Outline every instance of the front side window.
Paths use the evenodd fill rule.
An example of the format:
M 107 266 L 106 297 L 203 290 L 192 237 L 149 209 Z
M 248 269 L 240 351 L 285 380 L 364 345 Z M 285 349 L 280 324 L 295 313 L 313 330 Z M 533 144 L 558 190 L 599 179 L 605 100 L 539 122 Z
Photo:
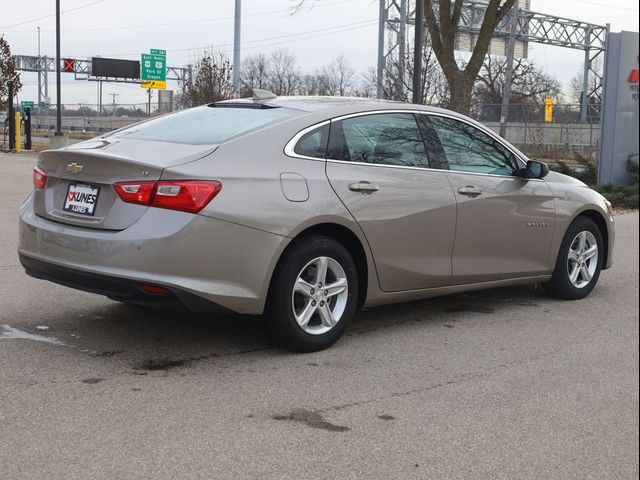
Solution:
M 451 118 L 430 115 L 429 119 L 438 136 L 448 162 L 451 171 L 456 171 L 513 176 L 518 172 L 518 163 L 515 155 L 494 138 L 471 125 Z
M 329 146 L 328 158 L 340 160 L 374 164 L 419 167 L 429 167 L 425 146 L 413 113 L 390 113 L 388 114 L 376 114 L 359 116 L 332 122 Z

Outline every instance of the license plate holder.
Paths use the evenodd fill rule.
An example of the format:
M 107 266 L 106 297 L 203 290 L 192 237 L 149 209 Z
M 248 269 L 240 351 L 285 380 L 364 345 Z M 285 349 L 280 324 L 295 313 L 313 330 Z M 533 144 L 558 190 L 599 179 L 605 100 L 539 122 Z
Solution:
M 69 184 L 63 207 L 64 210 L 73 213 L 88 216 L 94 216 L 99 194 L 100 188 L 101 187 L 78 182 Z

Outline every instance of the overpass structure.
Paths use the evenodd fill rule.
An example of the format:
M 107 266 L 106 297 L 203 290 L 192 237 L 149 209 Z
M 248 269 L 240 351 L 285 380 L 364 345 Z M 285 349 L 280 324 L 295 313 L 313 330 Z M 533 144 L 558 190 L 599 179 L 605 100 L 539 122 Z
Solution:
M 495 31 L 490 53 L 506 55 L 510 36 L 515 32 L 515 40 L 521 47 L 515 51 L 522 57 L 527 57 L 527 43 L 538 43 L 584 51 L 583 88 L 581 111 L 581 122 L 587 122 L 590 116 L 599 117 L 597 110 L 602 102 L 603 73 L 599 70 L 605 61 L 595 62 L 600 57 L 604 57 L 609 31 L 609 25 L 598 25 L 572 19 L 530 11 L 528 0 L 518 0 L 511 13 L 504 18 Z M 407 56 L 409 29 L 415 26 L 415 0 L 380 0 L 379 9 L 378 68 L 377 72 L 378 96 L 382 97 L 382 85 L 385 73 L 396 83 L 399 93 L 404 87 L 404 68 L 392 69 L 390 60 L 397 57 L 401 63 Z M 464 0 L 456 41 L 459 51 L 471 51 L 481 27 L 488 1 L 474 0 Z M 515 29 L 511 27 L 515 21 Z M 504 50 L 501 52 L 501 42 Z
M 56 73 L 56 61 L 54 57 L 42 56 L 13 55 L 15 63 L 16 69 L 21 71 L 34 72 L 38 73 L 38 105 L 42 105 L 42 100 L 49 97 L 48 92 L 48 73 Z M 107 80 L 92 76 L 92 63 L 90 59 L 85 60 L 81 59 L 74 59 L 74 71 L 72 72 L 77 80 L 101 81 L 110 81 L 120 83 L 141 83 L 141 81 L 127 78 L 115 78 Z M 192 70 L 191 66 L 183 67 L 174 67 L 166 66 L 166 80 L 174 80 L 184 85 L 191 80 Z M 61 64 L 59 66 L 61 72 L 65 72 L 64 65 L 65 59 L 60 59 Z

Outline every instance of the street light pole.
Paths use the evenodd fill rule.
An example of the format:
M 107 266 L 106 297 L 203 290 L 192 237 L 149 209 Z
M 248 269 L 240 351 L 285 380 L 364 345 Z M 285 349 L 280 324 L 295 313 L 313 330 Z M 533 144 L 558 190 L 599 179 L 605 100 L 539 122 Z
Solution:
M 517 7 L 512 7 L 510 22 L 510 32 L 507 47 L 507 59 L 505 76 L 505 80 L 503 88 L 503 95 L 501 107 L 500 124 L 500 136 L 506 139 L 508 118 L 513 72 L 513 65 L 515 53 L 515 49 L 518 19 L 518 11 Z
M 56 0 L 56 91 L 57 99 L 56 110 L 57 108 L 56 117 L 56 127 L 55 136 L 62 136 L 61 117 L 61 71 L 60 66 L 61 62 L 60 45 L 60 0 Z
M 413 95 L 412 102 L 415 104 L 422 104 L 422 60 L 424 36 L 424 4 L 423 0 L 419 0 L 416 2 L 415 15 L 414 63 L 413 80 Z
M 38 104 L 36 111 L 40 112 L 41 107 L 42 103 L 42 64 L 40 42 L 40 28 L 41 27 L 37 26 L 38 40 L 38 60 L 37 64 L 38 72 Z
M 233 81 L 234 95 L 237 99 L 240 94 L 240 79 L 239 75 L 240 73 L 240 63 L 241 53 L 240 49 L 241 37 L 241 0 L 235 0 L 234 32 L 234 42 L 233 65 Z

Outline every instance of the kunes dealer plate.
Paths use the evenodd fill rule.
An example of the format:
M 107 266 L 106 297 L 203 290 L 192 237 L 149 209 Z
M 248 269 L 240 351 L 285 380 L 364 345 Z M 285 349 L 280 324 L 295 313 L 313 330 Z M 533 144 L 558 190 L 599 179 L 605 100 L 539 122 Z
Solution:
M 95 212 L 99 191 L 99 187 L 83 184 L 79 184 L 70 184 L 65 201 L 64 210 L 84 215 L 93 216 Z

